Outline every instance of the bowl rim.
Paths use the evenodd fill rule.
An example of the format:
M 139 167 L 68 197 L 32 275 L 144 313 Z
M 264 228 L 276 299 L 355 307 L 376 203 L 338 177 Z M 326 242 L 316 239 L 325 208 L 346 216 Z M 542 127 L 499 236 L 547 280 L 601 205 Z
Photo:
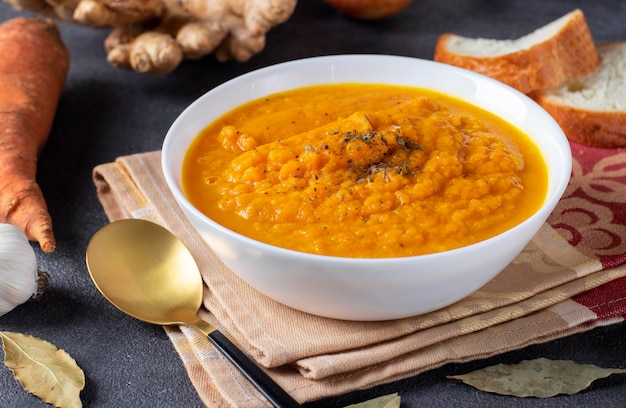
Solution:
M 186 107 L 177 117 L 167 131 L 162 145 L 161 166 L 167 184 L 177 203 L 182 207 L 224 234 L 244 242 L 256 250 L 270 251 L 298 258 L 303 261 L 312 260 L 324 260 L 342 264 L 366 263 L 411 262 L 417 258 L 424 259 L 435 259 L 449 255 L 461 256 L 466 252 L 471 252 L 478 248 L 491 245 L 495 241 L 505 239 L 526 225 L 548 217 L 556 206 L 566 189 L 571 175 L 572 159 L 569 143 L 562 129 L 549 113 L 528 96 L 505 84 L 487 76 L 465 69 L 431 60 L 415 57 L 381 54 L 339 54 L 302 58 L 281 62 L 256 69 L 234 77 L 216 86 L 203 94 Z M 272 245 L 240 234 L 220 224 L 202 213 L 188 200 L 172 174 L 168 162 L 174 142 L 174 134 L 186 119 L 189 112 L 217 93 L 222 92 L 230 87 L 269 75 L 273 75 L 288 68 L 313 63 L 326 63 L 330 65 L 356 59 L 366 61 L 377 60 L 389 62 L 398 61 L 435 66 L 443 71 L 469 78 L 474 82 L 499 87 L 521 100 L 531 113 L 540 115 L 550 126 L 550 135 L 555 138 L 554 143 L 559 146 L 563 162 L 564 177 L 558 180 L 549 180 L 548 189 L 551 183 L 555 183 L 553 192 L 547 191 L 542 206 L 530 216 L 518 224 L 492 237 L 466 246 L 428 254 L 397 257 L 372 258 L 326 255 L 304 252 Z M 472 100 L 466 101 L 499 117 L 500 115 Z M 310 86 L 306 84 L 274 91 L 264 95 Z M 214 117 L 213 121 L 234 108 L 228 108 Z M 349 81 L 315 82 L 310 85 L 325 83 L 345 83 Z M 429 88 L 437 92 L 448 93 L 434 86 Z M 264 96 L 257 96 L 252 98 L 246 98 L 246 102 L 255 100 Z M 189 139 L 194 140 L 197 134 Z M 510 123 L 510 119 L 502 118 Z M 352 81 L 356 83 L 365 81 Z M 386 83 L 379 81 L 375 83 Z

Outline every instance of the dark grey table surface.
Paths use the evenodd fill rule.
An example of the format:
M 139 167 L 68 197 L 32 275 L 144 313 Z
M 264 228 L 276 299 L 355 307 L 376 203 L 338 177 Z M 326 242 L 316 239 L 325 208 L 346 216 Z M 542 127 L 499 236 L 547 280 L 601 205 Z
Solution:
M 173 73 L 163 77 L 148 76 L 109 67 L 102 44 L 108 31 L 79 26 L 61 25 L 62 35 L 70 50 L 72 61 L 66 89 L 61 98 L 54 127 L 40 160 L 38 177 L 53 218 L 59 248 L 52 254 L 37 252 L 40 268 L 51 273 L 51 284 L 41 301 L 24 304 L 0 319 L 0 330 L 18 331 L 42 338 L 69 352 L 85 372 L 87 385 L 81 395 L 85 407 L 202 407 L 179 358 L 161 327 L 142 323 L 124 315 L 104 300 L 92 284 L 84 263 L 85 250 L 90 237 L 107 222 L 91 180 L 92 168 L 120 156 L 159 149 L 167 129 L 181 111 L 196 98 L 222 82 L 253 69 L 297 58 L 342 53 L 372 53 L 401 55 L 431 59 L 438 36 L 444 32 L 503 39 L 520 37 L 578 7 L 583 10 L 596 41 L 626 40 L 626 3 L 620 0 L 584 1 L 544 0 L 417 0 L 399 16 L 377 23 L 356 22 L 340 16 L 322 0 L 301 0 L 289 21 L 270 32 L 265 50 L 246 63 L 219 63 L 211 56 L 198 61 L 186 62 Z M 308 404 L 312 407 L 339 407 L 395 391 L 400 392 L 403 407 L 626 407 L 626 375 L 616 375 L 595 382 L 587 390 L 576 395 L 541 399 L 520 399 L 481 392 L 445 377 L 501 362 L 510 363 L 539 357 L 566 359 L 609 367 L 626 367 L 626 324 L 622 323 L 479 361 L 445 366 L 402 381 Z M 40 407 L 47 405 L 23 390 L 6 367 L 0 365 L 0 408 Z M 19 15 L 3 1 L 0 5 L 0 20 Z

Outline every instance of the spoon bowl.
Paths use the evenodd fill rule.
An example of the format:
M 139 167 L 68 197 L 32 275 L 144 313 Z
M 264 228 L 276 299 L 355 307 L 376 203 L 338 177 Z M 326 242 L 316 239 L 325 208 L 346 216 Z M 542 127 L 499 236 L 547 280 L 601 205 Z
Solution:
M 166 325 L 181 324 L 190 326 L 204 334 L 222 354 L 230 360 L 253 385 L 276 407 L 298 407 L 298 403 L 291 397 L 248 357 L 224 335 L 198 317 L 197 312 L 202 303 L 203 283 L 199 269 L 191 253 L 175 235 L 160 225 L 141 219 L 125 219 L 108 224 L 93 236 L 86 250 L 86 264 L 94 284 L 106 299 L 123 312 L 137 319 L 155 324 Z
M 178 238 L 157 224 L 140 220 L 126 220 L 112 223 L 94 235 L 87 249 L 87 265 L 94 284 L 106 299 L 122 311 L 133 317 L 150 323 L 164 325 L 193 323 L 198 318 L 194 317 L 202 302 L 202 279 L 196 263 L 190 252 Z

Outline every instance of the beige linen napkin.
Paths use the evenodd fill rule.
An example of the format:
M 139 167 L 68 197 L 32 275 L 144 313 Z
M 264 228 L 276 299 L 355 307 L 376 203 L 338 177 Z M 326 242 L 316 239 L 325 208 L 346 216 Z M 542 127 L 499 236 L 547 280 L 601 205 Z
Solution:
M 361 322 L 334 320 L 303 313 L 273 301 L 250 287 L 221 263 L 192 228 L 170 194 L 162 175 L 159 151 L 126 156 L 94 168 L 94 179 L 101 202 L 110 220 L 133 217 L 152 220 L 173 231 L 190 248 L 200 267 L 205 284 L 204 307 L 200 315 L 230 337 L 296 399 L 305 402 L 402 379 L 448 363 L 469 361 L 588 330 L 599 325 L 621 322 L 626 314 L 626 265 L 626 241 L 626 203 L 617 190 L 626 188 L 626 172 L 615 165 L 626 162 L 626 153 L 619 150 L 596 152 L 581 147 L 574 168 L 572 181 L 558 208 L 529 245 L 500 275 L 470 296 L 446 308 L 420 316 L 384 322 Z M 257 407 L 267 405 L 264 399 L 202 336 L 185 327 L 165 327 L 166 331 L 178 352 L 197 391 L 207 406 Z

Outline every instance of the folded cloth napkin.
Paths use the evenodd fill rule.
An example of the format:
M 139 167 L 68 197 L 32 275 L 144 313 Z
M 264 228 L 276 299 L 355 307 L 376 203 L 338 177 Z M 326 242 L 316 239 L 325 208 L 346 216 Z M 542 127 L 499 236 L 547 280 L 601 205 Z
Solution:
M 93 174 L 99 198 L 110 220 L 133 217 L 152 220 L 168 228 L 183 240 L 197 260 L 205 283 L 205 295 L 200 316 L 230 337 L 291 395 L 302 403 L 398 380 L 453 362 L 466 362 L 585 331 L 598 326 L 623 322 L 626 315 L 626 191 L 626 149 L 602 150 L 572 144 L 574 163 L 571 182 L 556 210 L 523 252 L 499 275 L 479 290 L 453 305 L 424 315 L 391 321 L 373 322 L 342 321 L 315 316 L 292 309 L 270 299 L 249 286 L 221 263 L 193 229 L 171 196 L 163 178 L 158 151 L 126 156 L 96 167 Z M 266 401 L 210 344 L 203 336 L 185 327 L 164 327 L 203 402 L 208 406 L 258 407 L 267 405 Z

